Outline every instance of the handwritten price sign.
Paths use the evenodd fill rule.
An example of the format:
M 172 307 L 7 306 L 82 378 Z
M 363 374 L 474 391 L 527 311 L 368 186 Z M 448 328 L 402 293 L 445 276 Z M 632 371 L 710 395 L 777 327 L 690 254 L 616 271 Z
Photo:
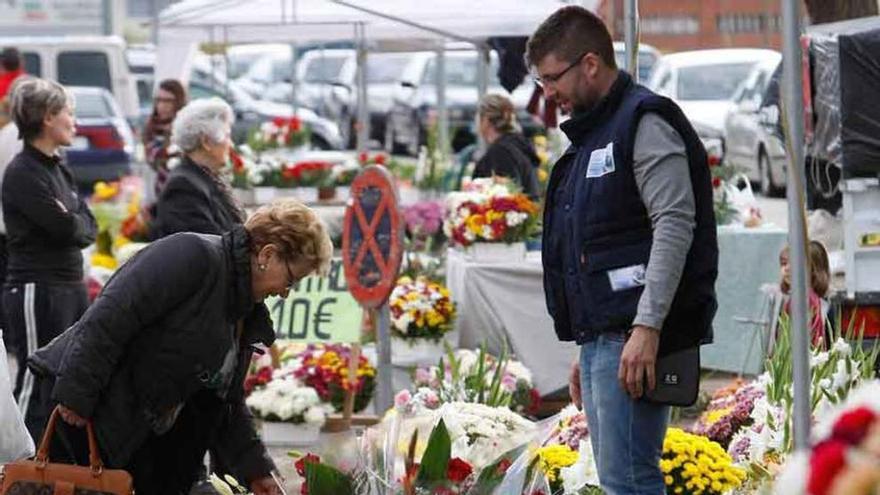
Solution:
M 286 299 L 275 297 L 267 300 L 277 339 L 309 343 L 355 343 L 360 341 L 360 331 L 362 319 L 362 309 L 348 290 L 341 259 L 334 259 L 327 277 L 309 277 L 303 280 L 291 291 Z

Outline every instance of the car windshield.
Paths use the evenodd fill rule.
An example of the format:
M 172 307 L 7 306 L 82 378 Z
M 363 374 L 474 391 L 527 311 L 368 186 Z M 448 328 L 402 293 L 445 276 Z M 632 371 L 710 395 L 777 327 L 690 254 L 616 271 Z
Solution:
M 731 99 L 739 85 L 745 80 L 756 62 L 742 62 L 738 63 L 710 64 L 685 67 L 678 69 L 677 100 L 710 100 L 721 101 Z
M 93 93 L 74 93 L 75 103 L 75 114 L 77 118 L 87 119 L 102 118 L 113 117 L 113 110 L 105 98 L 101 94 Z
M 451 57 L 447 56 L 445 59 L 446 81 L 447 85 L 456 86 L 477 86 L 477 61 L 476 57 Z M 433 85 L 436 80 L 435 71 L 436 63 L 436 59 L 431 59 L 428 63 L 423 74 L 422 83 L 428 85 Z M 490 63 L 489 74 L 489 86 L 495 86 L 500 85 L 497 74 L 497 61 L 493 58 Z
M 402 53 L 401 55 L 375 55 L 367 57 L 367 79 L 368 83 L 392 83 L 398 80 L 401 76 L 407 64 L 411 57 Z
M 657 58 L 655 54 L 650 52 L 640 52 L 638 56 L 639 76 L 639 81 L 643 83 L 647 81 L 650 77 Z M 625 51 L 619 51 L 615 50 L 615 60 L 618 68 L 623 69 L 625 66 Z
M 305 82 L 313 83 L 330 82 L 338 80 L 340 75 L 341 70 L 346 60 L 346 57 L 334 56 L 329 56 L 325 57 L 320 55 L 315 58 L 310 60 L 305 72 L 304 77 Z

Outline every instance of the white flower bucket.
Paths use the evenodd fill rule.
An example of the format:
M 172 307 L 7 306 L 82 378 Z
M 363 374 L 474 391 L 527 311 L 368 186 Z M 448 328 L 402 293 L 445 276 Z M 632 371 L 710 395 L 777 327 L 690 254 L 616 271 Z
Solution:
M 254 198 L 255 194 L 253 189 L 249 189 L 233 188 L 233 192 L 234 196 L 238 202 L 242 205 L 248 206 L 255 204 Z
M 391 360 L 393 366 L 400 367 L 409 367 L 423 365 L 436 365 L 441 357 L 445 354 L 444 340 L 454 349 L 457 348 L 459 338 L 457 330 L 448 333 L 440 340 L 433 340 L 424 338 L 406 339 L 393 336 L 391 340 L 392 353 Z
M 291 190 L 294 191 L 293 197 L 305 204 L 312 204 L 318 202 L 318 191 L 317 187 L 298 187 Z
M 271 203 L 275 199 L 276 195 L 276 187 L 267 187 L 259 186 L 253 188 L 253 199 L 252 204 L 261 205 Z
M 469 246 L 465 251 L 467 256 L 470 261 L 481 263 L 503 263 L 520 262 L 524 260 L 526 256 L 526 247 L 525 242 L 518 242 L 510 244 L 500 243 L 477 242 Z
M 319 438 L 321 425 L 313 423 L 305 423 L 297 424 L 286 422 L 262 421 L 261 434 L 264 444 L 268 446 L 306 446 L 316 444 Z

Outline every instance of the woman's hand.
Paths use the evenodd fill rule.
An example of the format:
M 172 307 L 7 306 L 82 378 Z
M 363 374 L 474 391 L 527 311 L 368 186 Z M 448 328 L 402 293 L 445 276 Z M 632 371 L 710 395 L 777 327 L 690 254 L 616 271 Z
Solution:
M 251 482 L 250 487 L 253 495 L 283 495 L 278 485 L 270 475 Z
M 63 405 L 59 404 L 58 407 L 59 412 L 63 420 L 67 423 L 73 426 L 82 428 L 86 426 L 87 420 L 78 415 L 77 413 Z

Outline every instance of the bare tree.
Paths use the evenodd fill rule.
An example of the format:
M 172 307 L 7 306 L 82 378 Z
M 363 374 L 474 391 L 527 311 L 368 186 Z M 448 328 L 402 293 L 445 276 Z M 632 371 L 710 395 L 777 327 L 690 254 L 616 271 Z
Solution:
M 807 11 L 813 24 L 818 24 L 851 19 L 868 16 L 878 15 L 878 0 L 804 0 Z

